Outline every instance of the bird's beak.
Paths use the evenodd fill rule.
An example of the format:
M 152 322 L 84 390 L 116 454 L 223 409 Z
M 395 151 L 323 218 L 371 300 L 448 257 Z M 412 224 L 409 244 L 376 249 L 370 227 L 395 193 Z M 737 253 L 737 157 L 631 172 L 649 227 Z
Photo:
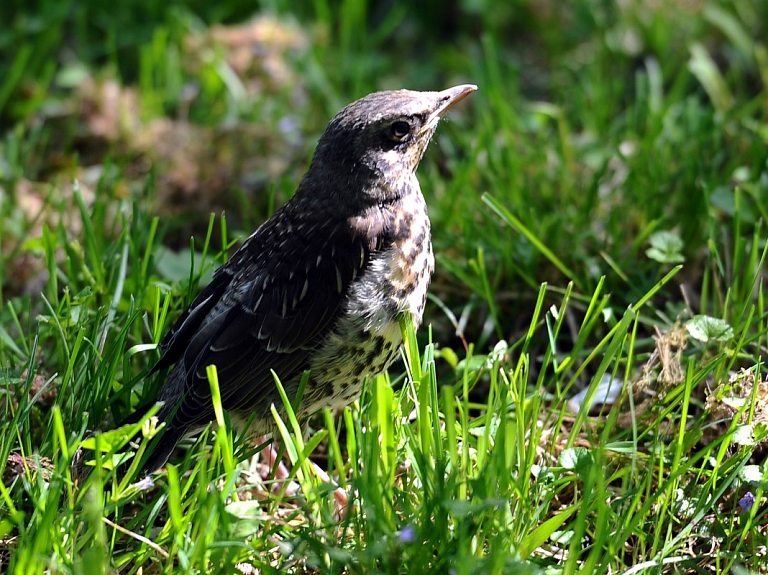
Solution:
M 446 89 L 437 93 L 437 100 L 438 104 L 434 111 L 432 111 L 424 125 L 423 131 L 427 131 L 433 128 L 447 113 L 449 109 L 473 92 L 477 90 L 477 85 L 465 84 Z
M 467 84 L 453 87 L 442 91 L 438 93 L 438 97 L 439 107 L 431 114 L 440 118 L 444 117 L 448 110 L 456 104 L 465 98 L 471 93 L 477 90 L 477 85 Z

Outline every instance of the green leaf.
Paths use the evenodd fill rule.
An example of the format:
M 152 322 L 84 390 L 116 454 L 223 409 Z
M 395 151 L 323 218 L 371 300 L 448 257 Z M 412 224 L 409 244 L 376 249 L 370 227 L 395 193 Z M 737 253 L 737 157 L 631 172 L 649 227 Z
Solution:
M 189 279 L 190 275 L 190 262 L 194 262 L 195 266 L 194 274 L 200 274 L 199 283 L 202 286 L 206 285 L 212 280 L 213 269 L 210 265 L 200 269 L 204 260 L 201 253 L 195 253 L 193 259 L 191 250 L 187 248 L 182 249 L 178 251 L 173 251 L 160 245 L 156 251 L 155 257 L 156 261 L 155 268 L 160 276 L 164 279 L 173 282 L 181 282 Z
M 560 528 L 578 509 L 578 505 L 574 505 L 564 511 L 553 516 L 546 520 L 529 534 L 522 543 L 522 547 L 529 553 L 543 545 L 550 538 L 556 538 Z
M 566 449 L 561 453 L 558 459 L 559 465 L 566 469 L 575 471 L 580 477 L 584 476 L 594 463 L 592 455 L 588 449 L 584 447 L 576 447 Z
M 451 368 L 455 370 L 458 366 L 459 362 L 458 356 L 454 350 L 448 347 L 444 347 L 437 350 L 435 356 L 436 358 L 440 358 L 444 360 L 449 364 Z
M 702 342 L 717 341 L 725 342 L 733 338 L 734 334 L 733 328 L 724 320 L 704 315 L 698 315 L 686 322 L 686 329 L 691 337 Z
M 226 505 L 225 510 L 234 517 L 232 535 L 240 539 L 244 539 L 259 532 L 263 522 L 263 512 L 261 503 L 257 500 L 247 500 L 243 501 L 234 501 Z
M 683 243 L 678 235 L 668 231 L 660 231 L 651 235 L 649 239 L 651 246 L 645 253 L 652 260 L 662 263 L 670 263 L 674 264 L 684 262 L 686 258 L 682 255 Z

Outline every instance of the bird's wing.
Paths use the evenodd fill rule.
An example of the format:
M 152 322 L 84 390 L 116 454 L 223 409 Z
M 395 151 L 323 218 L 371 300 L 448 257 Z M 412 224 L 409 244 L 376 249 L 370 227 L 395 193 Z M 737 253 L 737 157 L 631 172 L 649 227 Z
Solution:
M 176 363 L 183 354 L 190 339 L 225 292 L 233 277 L 232 271 L 225 265 L 218 269 L 214 274 L 212 280 L 198 295 L 166 334 L 159 345 L 162 354 L 160 358 L 150 371 L 149 375 L 167 368 Z
M 280 401 L 273 384 L 272 369 L 285 383 L 308 367 L 308 355 L 322 340 L 338 314 L 348 287 L 367 265 L 372 245 L 366 238 L 351 234 L 345 226 L 326 221 L 311 228 L 297 224 L 295 215 L 289 227 L 278 217 L 259 229 L 215 276 L 211 284 L 200 294 L 166 337 L 165 353 L 158 363 L 161 368 L 173 364 L 184 373 L 184 390 L 174 418 L 174 427 L 188 427 L 212 418 L 210 387 L 206 372 L 207 366 L 216 364 L 223 404 L 226 409 L 267 409 L 270 403 Z

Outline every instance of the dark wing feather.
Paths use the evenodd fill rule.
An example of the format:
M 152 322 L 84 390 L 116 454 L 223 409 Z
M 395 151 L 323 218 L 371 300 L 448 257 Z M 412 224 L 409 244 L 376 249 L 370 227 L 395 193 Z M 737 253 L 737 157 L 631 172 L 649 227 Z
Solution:
M 211 281 L 192 302 L 188 308 L 179 318 L 167 333 L 159 345 L 162 354 L 160 358 L 150 371 L 150 375 L 167 368 L 176 363 L 184 353 L 190 340 L 206 317 L 223 295 L 232 279 L 231 272 L 224 266 L 217 270 Z
M 215 276 L 213 282 L 200 295 L 164 340 L 165 353 L 154 370 L 176 363 L 174 370 L 183 370 L 184 390 L 162 390 L 160 400 L 174 399 L 173 427 L 185 429 L 213 418 L 210 389 L 206 371 L 207 366 L 216 364 L 224 408 L 231 410 L 254 410 L 258 415 L 267 413 L 270 403 L 280 403 L 270 370 L 276 371 L 284 384 L 296 384 L 298 375 L 308 367 L 308 355 L 332 328 L 340 310 L 349 285 L 369 262 L 368 238 L 354 236 L 348 228 L 327 217 L 313 227 L 303 225 L 295 213 L 287 225 L 284 211 L 261 227 Z M 309 214 L 313 222 L 317 222 L 317 214 Z

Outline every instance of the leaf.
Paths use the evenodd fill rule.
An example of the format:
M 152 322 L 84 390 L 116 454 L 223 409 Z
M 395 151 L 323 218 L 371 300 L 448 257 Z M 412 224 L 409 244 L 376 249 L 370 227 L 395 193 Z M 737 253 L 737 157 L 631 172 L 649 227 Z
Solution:
M 768 425 L 764 422 L 755 422 L 753 430 L 753 436 L 755 439 L 756 443 L 763 443 L 768 436 Z
M 263 521 L 263 511 L 260 502 L 256 500 L 247 500 L 245 501 L 234 501 L 226 505 L 226 511 L 236 519 L 231 524 L 231 532 L 232 536 L 240 539 L 244 539 L 258 533 Z
M 189 279 L 191 263 L 193 260 L 191 250 L 187 248 L 176 251 L 160 247 L 156 251 L 156 263 L 155 267 L 159 275 L 164 279 L 173 282 L 181 282 Z M 202 253 L 196 252 L 194 253 L 195 274 L 200 274 L 199 285 L 206 285 L 212 280 L 213 269 L 210 265 L 202 269 L 203 261 Z
M 691 337 L 705 343 L 711 341 L 720 341 L 724 342 L 730 340 L 734 335 L 733 329 L 725 320 L 704 315 L 696 315 L 686 323 L 686 329 Z
M 559 465 L 566 469 L 575 471 L 580 477 L 584 477 L 594 463 L 592 455 L 588 449 L 584 447 L 576 447 L 565 449 L 559 456 L 558 461 Z
M 441 358 L 447 362 L 451 368 L 455 370 L 458 366 L 459 362 L 458 356 L 454 350 L 448 347 L 444 347 L 436 350 L 436 357 Z
M 524 540 L 522 545 L 527 552 L 532 552 L 537 549 L 551 538 L 557 543 L 565 533 L 559 530 L 568 519 L 579 509 L 579 505 L 574 505 L 564 511 L 553 516 L 546 520 L 529 534 Z M 566 539 L 570 540 L 574 532 L 568 531 Z
M 674 264 L 684 262 L 686 258 L 682 255 L 683 243 L 678 235 L 668 231 L 660 231 L 651 235 L 649 239 L 651 246 L 645 253 L 652 260 L 662 263 L 670 263 Z
M 257 500 L 246 500 L 242 501 L 234 501 L 226 505 L 226 511 L 239 519 L 251 519 L 261 517 L 262 513 L 262 504 Z
M 463 359 L 456 365 L 456 371 L 460 373 L 465 371 L 469 373 L 473 373 L 479 371 L 484 368 L 487 362 L 488 356 L 483 354 L 475 355 L 468 359 Z

